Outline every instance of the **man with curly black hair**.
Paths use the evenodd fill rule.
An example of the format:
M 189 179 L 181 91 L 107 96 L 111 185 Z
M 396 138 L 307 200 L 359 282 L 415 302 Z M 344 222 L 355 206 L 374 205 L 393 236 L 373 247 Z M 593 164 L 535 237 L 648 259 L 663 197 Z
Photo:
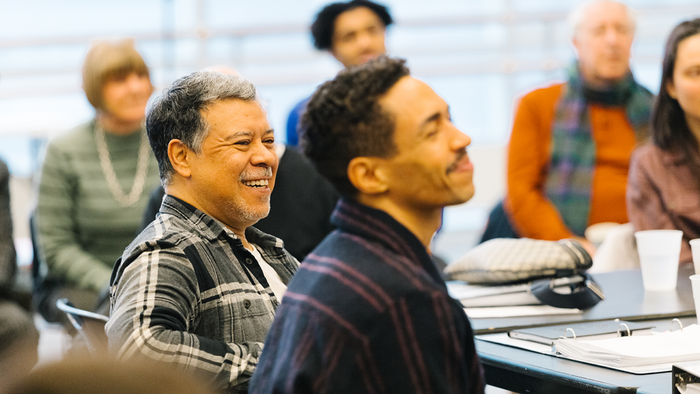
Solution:
M 345 68 L 362 64 L 381 55 L 386 52 L 385 41 L 386 28 L 394 22 L 386 7 L 368 0 L 353 0 L 348 2 L 340 2 L 329 4 L 318 13 L 311 27 L 311 31 L 315 47 L 319 50 L 330 52 Z M 287 144 L 295 147 L 298 143 L 298 136 L 299 120 L 310 98 L 306 98 L 298 103 L 289 114 L 287 125 Z
M 324 83 L 311 98 L 303 122 L 302 148 L 317 168 L 342 194 L 331 221 L 338 227 L 303 262 L 290 284 L 266 340 L 263 352 L 250 385 L 250 393 L 418 393 L 484 393 L 483 373 L 475 349 L 472 329 L 460 303 L 449 296 L 445 283 L 430 256 L 429 245 L 441 222 L 441 212 L 445 206 L 463 203 L 474 195 L 473 167 L 465 150 L 472 140 L 452 124 L 448 104 L 425 83 L 411 76 L 403 60 L 381 57 L 364 65 L 342 70 L 334 80 Z

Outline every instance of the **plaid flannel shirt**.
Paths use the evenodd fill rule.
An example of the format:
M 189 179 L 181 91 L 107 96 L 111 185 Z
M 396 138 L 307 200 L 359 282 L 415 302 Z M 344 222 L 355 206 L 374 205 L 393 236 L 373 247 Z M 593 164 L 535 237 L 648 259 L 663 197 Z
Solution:
M 278 302 L 253 255 L 243 247 L 241 240 L 221 223 L 177 198 L 166 196 L 156 219 L 135 239 L 116 263 L 110 283 L 111 303 L 111 317 L 106 326 L 110 352 L 121 358 L 140 356 L 176 364 L 184 370 L 207 378 L 217 386 L 232 392 L 244 392 L 258 361 L 266 334 L 272 323 Z M 246 239 L 257 246 L 262 256 L 279 275 L 284 283 L 288 283 L 299 264 L 283 247 L 283 241 L 251 227 L 246 230 Z

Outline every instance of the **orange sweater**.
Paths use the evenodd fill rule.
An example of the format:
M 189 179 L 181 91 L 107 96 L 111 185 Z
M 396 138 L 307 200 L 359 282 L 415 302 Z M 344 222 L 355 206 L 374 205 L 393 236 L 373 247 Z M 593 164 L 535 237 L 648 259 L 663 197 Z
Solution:
M 558 84 L 530 92 L 521 99 L 515 117 L 508 150 L 507 189 L 505 207 L 515 229 L 521 236 L 536 239 L 556 240 L 575 236 L 564 223 L 556 208 L 546 196 L 545 187 L 551 153 L 551 135 L 556 109 L 564 84 Z M 625 198 L 625 193 L 630 156 L 636 145 L 635 135 L 624 108 L 609 108 L 597 105 L 589 105 L 590 124 L 596 149 L 596 164 L 593 176 L 590 211 L 588 225 L 603 222 L 624 223 L 628 222 Z

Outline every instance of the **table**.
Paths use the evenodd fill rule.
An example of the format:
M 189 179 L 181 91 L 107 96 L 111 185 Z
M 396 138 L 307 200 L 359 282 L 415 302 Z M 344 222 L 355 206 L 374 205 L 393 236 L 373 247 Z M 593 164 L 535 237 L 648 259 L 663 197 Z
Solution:
M 671 392 L 671 372 L 645 375 L 635 375 L 524 350 L 481 340 L 476 338 L 476 347 L 484 369 L 487 384 L 520 393 L 564 393 L 568 394 L 589 393 L 636 393 L 639 387 L 665 387 L 667 394 Z
M 476 335 L 492 333 L 505 332 L 518 328 L 530 327 L 589 321 L 598 321 L 618 318 L 630 321 L 651 320 L 695 316 L 695 309 L 689 277 L 694 273 L 692 264 L 680 266 L 676 291 L 664 292 L 644 292 L 640 270 L 627 270 L 596 274 L 592 275 L 603 290 L 605 299 L 582 314 L 574 315 L 540 316 L 509 318 L 479 319 L 470 320 L 472 327 Z
M 485 335 L 476 337 L 476 347 L 485 371 L 486 381 L 490 385 L 522 393 L 564 393 L 568 394 L 587 393 L 624 393 L 671 394 L 671 372 L 640 375 L 627 373 L 512 347 L 484 340 Z M 696 317 L 680 318 L 684 326 L 696 323 Z M 653 321 L 659 323 L 667 323 L 667 319 Z
M 637 375 L 550 356 L 486 341 L 477 336 L 475 343 L 485 371 L 486 382 L 490 385 L 522 393 L 622 393 L 671 394 L 671 372 Z M 505 332 L 516 328 L 619 318 L 632 321 L 651 320 L 664 324 L 675 318 L 679 318 L 685 326 L 696 322 L 694 305 L 689 277 L 693 272 L 693 265 L 680 267 L 677 290 L 670 292 L 643 292 L 641 272 L 637 270 L 613 272 L 593 275 L 607 297 L 594 307 L 580 315 L 540 316 L 525 318 L 479 319 L 471 322 L 476 334 L 483 334 Z

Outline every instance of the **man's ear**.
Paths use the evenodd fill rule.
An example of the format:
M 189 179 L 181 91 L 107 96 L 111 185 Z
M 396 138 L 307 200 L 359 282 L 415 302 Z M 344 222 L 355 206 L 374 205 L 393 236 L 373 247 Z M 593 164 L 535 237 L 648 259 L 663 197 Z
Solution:
M 363 157 L 356 157 L 351 160 L 348 166 L 347 174 L 350 181 L 357 190 L 361 193 L 369 195 L 374 195 L 383 193 L 388 190 L 388 185 L 385 181 L 385 176 L 381 163 L 381 159 L 377 158 Z
M 172 139 L 168 145 L 168 155 L 171 165 L 178 174 L 188 179 L 191 175 L 190 163 L 191 157 L 194 153 L 183 142 L 178 139 Z
M 576 53 L 576 54 L 577 59 L 580 53 L 579 49 L 580 44 L 575 34 L 574 33 L 574 37 L 571 40 L 571 45 Z

